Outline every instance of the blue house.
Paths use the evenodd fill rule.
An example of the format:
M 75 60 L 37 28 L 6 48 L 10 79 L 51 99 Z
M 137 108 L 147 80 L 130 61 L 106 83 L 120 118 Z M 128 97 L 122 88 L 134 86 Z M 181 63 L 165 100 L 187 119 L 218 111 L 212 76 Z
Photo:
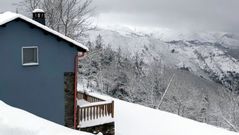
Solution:
M 45 26 L 45 16 L 43 11 L 39 9 L 33 11 L 33 19 L 31 19 L 22 15 L 10 12 L 7 12 L 0 14 L 0 87 L 0 100 L 1 100 L 13 106 L 23 109 L 41 117 L 45 118 L 54 122 L 71 127 L 76 127 L 76 83 L 77 77 L 76 73 L 78 57 L 88 51 L 88 48 L 81 44 Z

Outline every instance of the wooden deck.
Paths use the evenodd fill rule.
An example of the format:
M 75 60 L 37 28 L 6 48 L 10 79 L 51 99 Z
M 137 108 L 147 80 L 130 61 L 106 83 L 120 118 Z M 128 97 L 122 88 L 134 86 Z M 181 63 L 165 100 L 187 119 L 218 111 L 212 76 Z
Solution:
M 77 121 L 78 124 L 78 128 L 82 128 L 100 125 L 114 122 L 113 117 L 114 119 L 114 101 L 107 101 L 90 95 L 85 93 L 79 92 L 78 92 L 77 96 L 78 100 L 77 113 L 78 118 Z

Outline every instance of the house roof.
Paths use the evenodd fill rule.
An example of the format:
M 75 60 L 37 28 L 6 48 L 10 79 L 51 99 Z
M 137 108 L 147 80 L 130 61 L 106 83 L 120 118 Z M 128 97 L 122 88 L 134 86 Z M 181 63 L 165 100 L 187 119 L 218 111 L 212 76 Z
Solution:
M 77 47 L 79 47 L 86 51 L 90 50 L 87 47 L 80 43 L 60 33 L 54 30 L 53 30 L 46 26 L 23 15 L 11 12 L 5 12 L 1 14 L 0 15 L 0 26 L 12 21 L 19 18 L 36 26 L 56 36 L 70 43 L 71 43 Z

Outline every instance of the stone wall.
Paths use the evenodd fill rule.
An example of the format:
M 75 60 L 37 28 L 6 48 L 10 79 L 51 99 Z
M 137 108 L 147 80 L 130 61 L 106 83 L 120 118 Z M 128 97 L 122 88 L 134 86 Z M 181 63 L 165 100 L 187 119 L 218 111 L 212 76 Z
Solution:
M 64 93 L 65 101 L 65 116 L 64 118 L 65 122 L 65 126 L 70 128 L 74 128 L 74 84 L 75 74 L 71 72 L 66 72 L 68 73 L 64 73 L 64 91 L 65 95 Z

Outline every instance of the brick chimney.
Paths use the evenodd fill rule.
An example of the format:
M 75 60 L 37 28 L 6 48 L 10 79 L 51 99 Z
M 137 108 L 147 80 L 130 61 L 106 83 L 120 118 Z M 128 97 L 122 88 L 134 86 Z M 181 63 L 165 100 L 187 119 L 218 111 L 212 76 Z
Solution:
M 45 12 L 41 9 L 35 9 L 34 11 L 33 9 L 33 13 L 32 11 L 33 15 L 32 19 L 44 25 L 45 25 Z

